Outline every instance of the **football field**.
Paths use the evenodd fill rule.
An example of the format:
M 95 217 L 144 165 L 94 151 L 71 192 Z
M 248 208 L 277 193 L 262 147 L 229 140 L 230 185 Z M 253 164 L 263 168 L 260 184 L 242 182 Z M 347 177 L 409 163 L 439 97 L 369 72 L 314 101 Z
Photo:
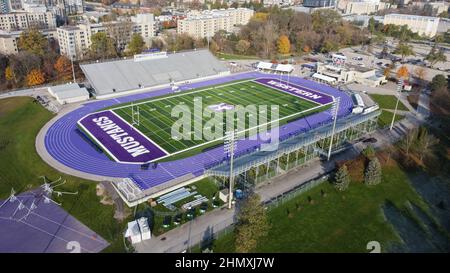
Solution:
M 135 105 L 135 111 L 139 105 L 140 121 L 138 126 L 134 126 L 168 152 L 173 153 L 188 149 L 203 144 L 208 141 L 204 139 L 200 140 L 194 140 L 194 135 L 191 140 L 173 139 L 171 135 L 171 128 L 179 117 L 171 117 L 171 111 L 177 105 L 186 105 L 194 115 L 194 102 L 198 103 L 200 97 L 204 109 L 208 109 L 208 106 L 219 105 L 230 105 L 234 106 L 239 105 L 243 106 L 252 105 L 258 106 L 265 105 L 278 107 L 280 120 L 289 117 L 295 118 L 296 113 L 301 113 L 318 106 L 318 104 L 266 86 L 252 81 L 244 81 L 196 91 L 175 94 L 166 98 L 151 100 Z M 131 124 L 132 122 L 132 107 L 130 105 L 123 107 L 112 110 Z M 202 117 L 203 129 L 208 119 Z M 268 112 L 268 117 L 270 121 L 270 115 Z M 248 129 L 248 119 L 246 123 Z M 195 129 L 193 124 L 193 134 Z
M 202 133 L 206 130 L 216 131 L 215 123 L 223 127 L 223 132 L 227 132 L 227 123 L 234 123 L 236 128 L 242 128 L 245 123 L 244 130 L 238 130 L 238 136 L 241 137 L 267 130 L 274 121 L 281 125 L 326 109 L 333 103 L 333 98 L 325 93 L 273 79 L 260 78 L 233 82 L 225 84 L 180 92 L 175 92 L 169 95 L 121 105 L 101 112 L 91 114 L 89 121 L 86 117 L 79 122 L 82 128 L 95 141 L 115 160 L 121 162 L 135 161 L 135 157 L 141 157 L 143 153 L 148 153 L 138 162 L 154 160 L 187 152 L 200 152 L 206 148 L 222 144 L 224 136 L 212 139 L 207 137 Z M 189 111 L 190 124 L 187 138 L 185 122 L 182 130 L 185 134 L 181 137 L 172 135 L 173 124 L 180 123 L 181 114 L 173 115 L 176 108 Z M 245 112 L 245 121 L 240 120 L 237 113 L 230 122 L 228 110 L 236 110 L 238 106 L 244 107 L 251 106 L 257 111 L 251 112 Z M 122 153 L 126 149 L 128 154 L 121 159 L 114 155 Z M 210 123 L 214 116 L 219 116 L 222 122 Z M 271 116 L 273 109 L 279 114 L 276 118 Z M 132 135 L 133 141 L 126 138 Z M 222 112 L 222 118 L 217 112 Z M 239 121 L 241 127 L 236 127 Z

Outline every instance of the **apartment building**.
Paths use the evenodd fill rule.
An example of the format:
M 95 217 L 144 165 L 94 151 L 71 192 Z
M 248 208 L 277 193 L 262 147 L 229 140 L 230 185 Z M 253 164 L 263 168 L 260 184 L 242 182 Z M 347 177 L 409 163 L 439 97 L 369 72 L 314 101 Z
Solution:
M 200 38 L 211 37 L 220 30 L 224 30 L 231 33 L 237 25 L 243 25 L 247 24 L 254 13 L 254 10 L 243 8 L 231 9 L 209 10 L 211 11 L 193 12 L 189 13 L 186 18 L 178 21 L 177 31 L 179 34 L 186 33 L 193 37 Z
M 7 55 L 11 54 L 15 54 L 19 52 L 17 44 L 20 36 L 23 31 L 24 30 L 12 31 L 8 31 L 0 30 L 0 53 Z M 49 38 L 57 39 L 57 33 L 56 29 L 43 29 L 45 30 L 40 30 L 44 37 L 51 39 Z
M 126 46 L 132 34 L 137 33 L 142 36 L 147 45 L 150 45 L 151 40 L 155 35 L 155 23 L 153 14 L 138 14 L 137 16 L 131 17 L 131 21 L 116 21 L 104 23 L 99 23 L 93 24 L 87 23 L 79 24 L 75 26 L 65 26 L 57 28 L 57 35 L 61 53 L 76 60 L 78 59 L 82 59 L 85 53 L 89 48 L 91 44 L 91 38 L 93 34 L 100 32 L 104 32 L 113 37 L 120 37 L 120 40 L 116 41 L 120 49 L 125 49 Z
M 391 4 L 387 2 L 381 2 L 378 0 L 367 0 L 363 1 L 359 0 L 354 0 L 348 2 L 345 9 L 345 14 L 353 14 L 357 15 L 370 14 L 375 13 L 381 10 L 387 9 L 391 7 Z
M 430 37 L 434 37 L 437 32 L 439 24 L 439 17 L 420 16 L 416 15 L 400 14 L 389 14 L 385 16 L 383 22 L 385 24 L 403 25 L 407 25 L 411 31 L 418 33 L 418 34 Z
M 52 29 L 56 28 L 56 19 L 53 13 L 49 12 L 11 12 L 13 13 L 0 14 L 0 30 L 10 31 L 27 29 L 31 27 L 36 27 L 44 29 Z

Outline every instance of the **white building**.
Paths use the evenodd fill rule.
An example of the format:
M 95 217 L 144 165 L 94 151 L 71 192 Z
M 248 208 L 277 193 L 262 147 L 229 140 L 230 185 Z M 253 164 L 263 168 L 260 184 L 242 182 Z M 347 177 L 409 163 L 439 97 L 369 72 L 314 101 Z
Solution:
M 418 33 L 420 35 L 431 37 L 435 36 L 437 32 L 439 24 L 439 17 L 434 17 L 422 16 L 402 14 L 389 14 L 385 15 L 383 23 L 386 25 L 388 24 L 401 25 L 407 25 L 411 31 Z
M 70 83 L 72 84 L 67 84 L 49 87 L 48 88 L 48 92 L 54 97 L 55 97 L 58 102 L 63 105 L 65 104 L 78 102 L 85 101 L 89 99 L 89 93 L 85 87 L 81 88 L 80 87 L 77 83 Z
M 11 12 L 13 13 L 0 14 L 0 29 L 8 31 L 15 30 L 27 29 L 31 27 L 36 27 L 46 29 L 51 29 L 56 28 L 56 19 L 53 13 L 49 12 Z
M 76 26 L 65 26 L 57 29 L 59 45 L 61 53 L 76 60 L 81 59 L 90 46 L 91 44 L 91 36 L 96 33 L 101 32 L 106 32 L 111 31 L 116 28 L 121 28 L 123 22 L 119 21 L 114 21 L 114 22 L 90 24 L 90 23 L 79 24 Z M 131 27 L 130 32 L 123 43 L 122 47 L 125 47 L 132 33 L 137 33 L 141 35 L 148 46 L 150 44 L 151 40 L 155 35 L 155 23 L 153 14 L 139 14 L 136 16 L 131 18 Z
M 17 47 L 18 40 L 23 30 L 13 31 L 8 31 L 0 30 L 0 53 L 8 55 L 10 54 L 14 54 L 18 53 L 18 45 Z M 56 29 L 43 29 L 45 30 L 40 30 L 44 37 L 48 38 L 48 39 L 52 38 L 57 39 L 57 33 Z
M 132 244 L 135 244 L 140 242 L 144 240 L 147 240 L 151 238 L 151 231 L 148 224 L 147 218 L 143 217 L 140 218 L 134 221 L 128 223 L 128 226 L 124 236 L 130 240 Z
M 243 25 L 247 24 L 254 13 L 252 9 L 240 8 L 237 9 L 231 8 L 230 9 L 210 10 L 211 11 L 193 12 L 189 13 L 186 19 L 180 20 L 178 22 L 177 31 L 179 34 L 186 33 L 193 37 L 198 38 L 212 37 L 217 32 L 220 30 L 224 30 L 227 32 L 233 32 L 235 27 L 239 25 Z
M 391 4 L 386 2 L 381 2 L 378 0 L 354 0 L 348 2 L 345 9 L 345 14 L 354 14 L 358 15 L 375 13 L 381 10 L 391 8 Z
M 373 87 L 375 87 L 386 82 L 385 76 L 378 73 L 375 69 L 355 65 L 345 64 L 345 62 L 340 64 L 334 63 L 317 63 L 316 69 L 316 73 L 313 75 L 313 79 L 317 81 L 329 84 L 342 83 L 350 83 L 354 82 L 362 84 Z

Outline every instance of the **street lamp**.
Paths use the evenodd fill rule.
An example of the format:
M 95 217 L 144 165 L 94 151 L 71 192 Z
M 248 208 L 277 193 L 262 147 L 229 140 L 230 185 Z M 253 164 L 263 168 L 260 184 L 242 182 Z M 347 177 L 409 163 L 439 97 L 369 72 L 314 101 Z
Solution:
M 394 111 L 394 112 L 390 127 L 390 130 L 394 129 L 393 128 L 394 123 L 396 114 L 398 108 L 399 100 L 399 94 L 398 94 L 397 95 L 397 99 L 396 104 Z M 403 86 L 403 79 L 400 78 L 397 85 L 397 92 L 398 93 L 400 92 Z
M 336 97 L 338 98 L 334 98 L 334 103 L 331 109 L 332 116 L 333 122 L 333 126 L 332 131 L 329 148 L 327 158 L 328 162 L 329 161 L 331 156 L 332 146 L 335 130 L 336 123 L 337 119 L 337 116 L 339 108 L 340 97 Z
M 232 209 L 233 187 L 234 181 L 233 170 L 234 152 L 237 146 L 235 136 L 237 131 L 233 130 L 231 131 L 226 132 L 225 137 L 224 148 L 225 152 L 228 156 L 230 159 L 230 166 L 229 185 L 228 206 L 229 209 Z

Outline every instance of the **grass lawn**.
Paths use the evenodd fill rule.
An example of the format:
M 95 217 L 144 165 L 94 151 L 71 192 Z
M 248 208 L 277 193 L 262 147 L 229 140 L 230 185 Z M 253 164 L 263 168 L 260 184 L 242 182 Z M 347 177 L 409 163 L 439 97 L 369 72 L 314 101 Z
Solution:
M 397 100 L 395 96 L 393 95 L 386 95 L 374 94 L 370 94 L 370 97 L 378 104 L 380 108 L 385 109 L 395 109 L 396 101 Z M 408 111 L 408 108 L 400 101 L 399 100 L 398 109 L 398 110 L 407 111 Z
M 382 110 L 382 111 L 378 119 L 378 125 L 382 128 L 390 125 L 392 121 L 393 115 L 393 113 L 389 111 Z M 404 116 L 397 113 L 395 118 L 395 122 L 396 122 L 404 118 Z
M 408 181 L 407 174 L 395 165 L 393 166 L 383 167 L 383 182 L 375 187 L 368 187 L 360 182 L 352 182 L 348 190 L 342 193 L 337 191 L 328 183 L 323 184 L 281 205 L 270 210 L 268 214 L 272 227 L 268 236 L 259 242 L 256 252 L 368 252 L 365 247 L 369 241 L 377 240 L 381 243 L 382 251 L 389 247 L 392 243 L 400 241 L 393 231 L 392 226 L 383 218 L 381 207 L 387 203 L 391 203 L 404 213 L 409 214 L 406 204 L 407 200 L 427 210 L 428 206 L 415 191 Z M 214 252 L 234 252 L 234 233 L 228 233 L 214 242 Z M 315 201 L 312 205 L 308 201 L 308 195 Z M 328 193 L 324 198 L 321 191 Z
M 246 59 L 252 60 L 250 59 L 258 60 L 258 57 L 254 56 L 241 55 L 235 54 L 231 54 L 218 52 L 217 54 L 216 52 L 216 56 L 221 59 L 228 60 L 248 60 Z
M 122 233 L 125 223 L 119 223 L 113 218 L 114 212 L 113 206 L 102 205 L 96 195 L 96 183 L 60 173 L 49 166 L 38 155 L 35 148 L 35 138 L 41 127 L 51 119 L 54 115 L 28 97 L 0 99 L 0 199 L 7 198 L 13 186 L 16 191 L 21 192 L 40 186 L 42 181 L 39 177 L 43 175 L 54 181 L 61 176 L 68 182 L 61 189 L 67 191 L 79 191 L 78 195 L 68 195 L 55 199 L 61 202 L 64 209 L 76 218 L 107 240 L 111 245 L 106 251 L 120 252 L 124 251 Z

